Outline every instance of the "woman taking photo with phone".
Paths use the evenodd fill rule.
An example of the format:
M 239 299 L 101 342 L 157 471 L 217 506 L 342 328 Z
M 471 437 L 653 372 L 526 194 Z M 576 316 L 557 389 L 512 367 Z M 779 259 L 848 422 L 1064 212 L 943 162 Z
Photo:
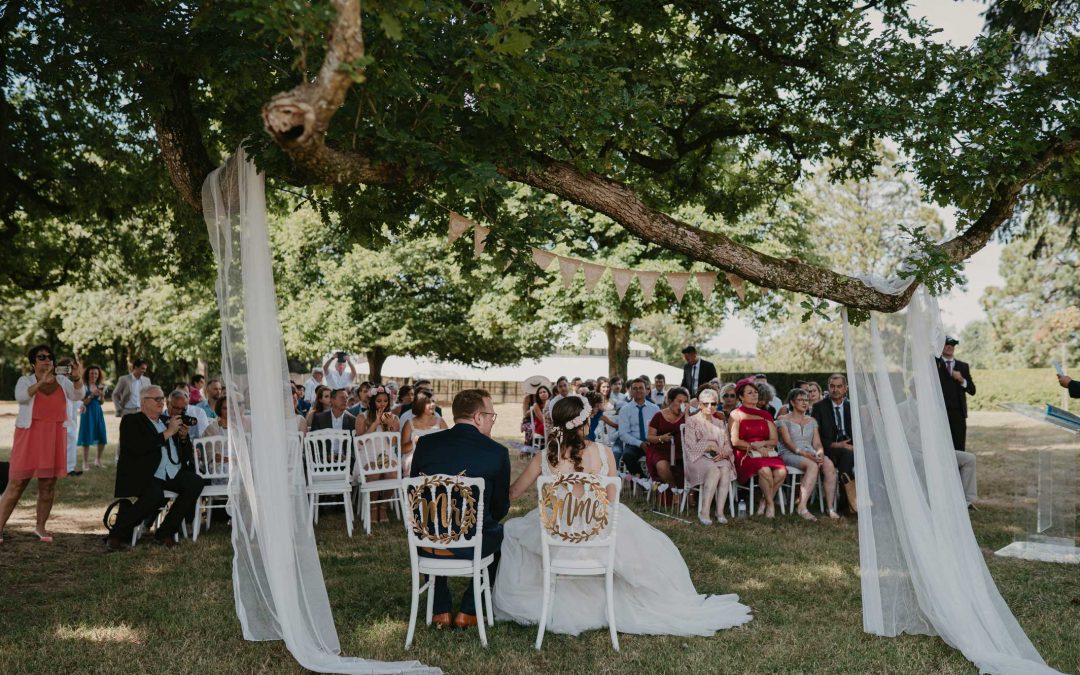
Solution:
M 97 445 L 97 452 L 94 467 L 98 468 L 102 467 L 102 457 L 107 440 L 105 420 L 102 407 L 105 393 L 102 371 L 99 365 L 89 365 L 83 375 L 84 385 L 81 390 L 83 405 L 83 411 L 80 417 L 77 443 L 82 449 L 83 458 L 82 470 L 87 471 L 89 467 L 89 455 L 91 445 Z
M 19 406 L 9 472 L 9 483 L 0 500 L 0 545 L 3 541 L 3 529 L 22 494 L 32 478 L 37 478 L 38 488 L 35 534 L 41 542 L 50 543 L 54 540 L 45 528 L 55 496 L 56 478 L 67 476 L 67 432 L 65 428 L 68 412 L 68 401 L 82 401 L 81 378 L 76 370 L 73 374 L 74 382 L 63 373 L 57 374 L 54 364 L 54 352 L 47 345 L 36 345 L 29 350 L 28 356 L 33 372 L 20 378 L 15 385 L 15 396 Z

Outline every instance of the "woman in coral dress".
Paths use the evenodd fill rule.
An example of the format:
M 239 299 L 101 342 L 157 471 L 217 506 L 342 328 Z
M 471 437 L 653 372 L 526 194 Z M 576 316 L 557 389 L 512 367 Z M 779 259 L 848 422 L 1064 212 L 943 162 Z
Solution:
M 778 436 L 771 412 L 757 408 L 759 394 L 753 379 L 747 378 L 737 382 L 736 393 L 740 404 L 730 415 L 731 443 L 735 450 L 735 462 L 738 482 L 745 482 L 755 475 L 762 494 L 757 513 L 770 518 L 775 517 L 775 496 L 787 477 L 786 465 L 776 452 Z
M 30 349 L 28 356 L 34 373 L 21 377 L 16 383 L 15 396 L 19 406 L 9 470 L 9 483 L 0 500 L 0 543 L 3 543 L 3 529 L 22 494 L 32 477 L 38 480 L 38 491 L 35 535 L 43 542 L 52 543 L 52 537 L 45 527 L 54 500 L 56 479 L 67 475 L 67 455 L 68 435 L 65 426 L 68 414 L 68 401 L 81 401 L 81 374 L 77 365 L 70 371 L 71 379 L 55 372 L 53 351 L 47 345 L 38 345 Z

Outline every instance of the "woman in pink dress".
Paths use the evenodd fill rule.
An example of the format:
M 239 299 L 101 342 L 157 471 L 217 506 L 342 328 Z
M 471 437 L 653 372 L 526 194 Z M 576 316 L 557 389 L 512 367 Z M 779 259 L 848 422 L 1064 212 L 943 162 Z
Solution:
M 756 475 L 762 495 L 757 511 L 759 515 L 763 513 L 769 518 L 775 517 L 775 496 L 787 477 L 786 466 L 777 453 L 778 434 L 771 412 L 757 408 L 759 394 L 753 378 L 746 378 L 737 382 L 736 391 L 740 404 L 730 415 L 731 443 L 735 450 L 735 462 L 738 482 L 744 482 Z
M 683 438 L 687 463 L 685 469 L 687 486 L 701 485 L 701 497 L 698 515 L 699 521 L 706 525 L 712 524 L 710 513 L 714 496 L 718 523 L 724 524 L 728 521 L 724 516 L 724 505 L 727 500 L 731 482 L 737 477 L 733 462 L 734 454 L 722 413 L 718 412 L 718 393 L 712 388 L 703 388 L 698 396 L 699 413 L 688 417 L 684 427 Z
M 16 383 L 15 396 L 19 406 L 9 470 L 9 483 L 0 500 L 0 544 L 4 527 L 22 494 L 32 478 L 37 478 L 38 490 L 35 534 L 41 542 L 52 543 L 52 537 L 45 527 L 54 500 L 56 478 L 67 476 L 67 453 L 68 435 L 65 427 L 68 411 L 68 400 L 81 400 L 81 374 L 77 364 L 70 371 L 71 378 L 55 372 L 53 352 L 47 345 L 38 345 L 30 349 L 28 356 L 34 372 L 20 378 Z

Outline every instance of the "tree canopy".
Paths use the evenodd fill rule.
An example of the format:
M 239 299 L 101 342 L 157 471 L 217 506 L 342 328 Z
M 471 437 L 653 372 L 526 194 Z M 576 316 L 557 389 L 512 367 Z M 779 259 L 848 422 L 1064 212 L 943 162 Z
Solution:
M 996 2 L 976 43 L 957 47 L 933 41 L 934 29 L 898 0 L 847 3 L 830 0 L 709 0 L 543 3 L 534 0 L 366 2 L 357 1 L 227 0 L 213 2 L 10 0 L 0 3 L 0 146 L 5 156 L 0 198 L 0 281 L 10 288 L 49 288 L 90 271 L 86 246 L 123 252 L 150 271 L 180 274 L 206 265 L 208 254 L 198 217 L 201 179 L 237 144 L 248 146 L 275 188 L 296 190 L 338 216 L 340 229 L 362 242 L 414 219 L 422 228 L 442 229 L 447 206 L 492 226 L 492 247 L 505 258 L 563 238 L 571 223 L 557 208 L 533 209 L 525 218 L 507 206 L 525 184 L 536 200 L 554 197 L 609 218 L 637 238 L 768 287 L 807 293 L 860 309 L 899 310 L 908 298 L 885 296 L 842 273 L 800 258 L 800 251 L 765 252 L 759 242 L 732 237 L 746 217 L 782 207 L 805 172 L 828 161 L 834 179 L 870 177 L 878 164 L 878 143 L 892 143 L 931 201 L 958 208 L 960 233 L 940 245 L 917 232 L 911 235 L 922 250 L 904 261 L 908 271 L 937 290 L 951 283 L 952 270 L 1012 220 L 1017 202 L 1037 195 L 1058 206 L 1077 197 L 1080 49 L 1075 1 Z

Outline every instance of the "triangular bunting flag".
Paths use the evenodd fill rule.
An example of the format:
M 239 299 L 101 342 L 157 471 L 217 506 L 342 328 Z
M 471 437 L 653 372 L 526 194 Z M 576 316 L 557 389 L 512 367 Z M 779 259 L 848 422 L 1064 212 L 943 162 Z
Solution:
M 704 302 L 710 302 L 712 293 L 715 287 L 717 277 L 717 273 L 696 273 L 696 280 L 703 297 Z
M 450 216 L 448 235 L 448 244 L 452 244 L 468 230 L 476 224 L 457 213 L 452 212 Z
M 476 225 L 474 227 L 474 257 L 479 257 L 483 252 L 487 243 L 486 239 L 491 229 Z
M 568 289 L 572 286 L 574 278 L 580 262 L 575 259 L 559 256 L 559 268 L 563 278 L 564 288 Z
M 636 273 L 637 275 L 645 303 L 650 303 L 654 296 L 655 287 L 660 275 L 660 272 L 649 272 L 644 271 Z
M 582 262 L 582 268 L 585 279 L 585 291 L 592 292 L 603 275 L 607 268 L 605 266 L 587 262 Z
M 533 260 L 538 267 L 543 271 L 547 271 L 556 258 L 557 256 L 541 249 L 533 247 L 531 250 Z
M 746 291 L 745 281 L 734 273 L 728 272 L 725 275 L 728 281 L 734 289 L 741 302 L 745 299 Z
M 634 277 L 633 271 L 625 269 L 612 268 L 612 275 L 615 288 L 619 299 L 622 300 Z
M 691 276 L 689 273 L 670 273 L 666 275 L 666 281 L 676 297 L 677 301 L 681 303 L 683 299 L 686 288 Z

